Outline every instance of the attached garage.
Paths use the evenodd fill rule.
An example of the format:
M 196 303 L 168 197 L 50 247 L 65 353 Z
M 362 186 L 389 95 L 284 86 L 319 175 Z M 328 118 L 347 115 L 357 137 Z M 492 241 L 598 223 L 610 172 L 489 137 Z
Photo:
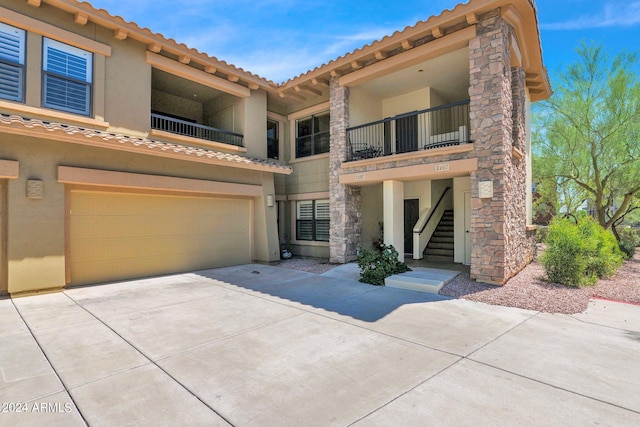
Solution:
M 226 265 L 251 262 L 251 200 L 128 192 L 70 190 L 68 228 L 68 277 L 70 285 L 77 285 L 210 268 Z

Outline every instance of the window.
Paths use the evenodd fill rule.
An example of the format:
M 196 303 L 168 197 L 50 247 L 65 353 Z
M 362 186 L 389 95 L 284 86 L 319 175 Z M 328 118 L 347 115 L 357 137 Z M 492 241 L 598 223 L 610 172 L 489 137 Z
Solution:
M 92 67 L 93 57 L 92 53 L 49 39 L 44 39 L 43 66 L 43 106 L 63 111 L 90 116 L 91 111 Z
M 330 133 L 329 135 L 330 117 L 329 112 L 325 112 L 319 114 L 297 120 L 296 123 L 296 157 L 304 157 L 329 152 L 330 144 Z
M 25 48 L 25 31 L 2 23 L 0 23 L 0 98 L 20 102 L 24 102 Z
M 267 120 L 267 158 L 278 159 L 279 153 L 279 123 L 271 120 Z
M 330 221 L 329 200 L 310 200 L 306 201 L 298 201 L 296 208 L 296 240 L 319 241 L 329 241 L 329 229 Z

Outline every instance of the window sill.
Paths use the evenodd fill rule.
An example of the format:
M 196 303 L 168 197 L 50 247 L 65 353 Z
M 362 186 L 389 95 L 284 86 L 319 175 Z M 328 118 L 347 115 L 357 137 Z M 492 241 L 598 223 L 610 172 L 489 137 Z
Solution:
M 105 121 L 63 112 L 46 108 L 35 107 L 3 100 L 0 100 L 0 110 L 7 113 L 23 116 L 28 116 L 28 118 L 57 122 L 64 124 L 68 123 L 84 127 L 101 130 L 107 130 L 110 125 Z
M 298 240 L 290 240 L 290 244 L 294 245 L 305 246 L 325 247 L 329 247 L 329 242 L 319 241 Z
M 323 153 L 321 154 L 293 159 L 288 162 L 291 164 L 298 163 L 315 160 L 327 158 L 329 157 L 329 153 Z

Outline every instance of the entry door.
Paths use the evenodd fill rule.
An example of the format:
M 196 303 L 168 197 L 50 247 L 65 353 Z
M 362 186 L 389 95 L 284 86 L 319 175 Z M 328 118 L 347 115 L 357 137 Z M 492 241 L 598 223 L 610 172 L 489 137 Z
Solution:
M 465 232 L 464 247 L 465 251 L 464 252 L 464 265 L 471 265 L 471 192 L 464 192 L 464 228 Z
M 400 153 L 417 151 L 418 147 L 418 124 L 417 115 L 411 115 L 411 116 L 399 118 L 396 121 L 396 153 Z
M 413 253 L 413 229 L 419 218 L 419 199 L 404 199 L 404 251 L 406 254 Z

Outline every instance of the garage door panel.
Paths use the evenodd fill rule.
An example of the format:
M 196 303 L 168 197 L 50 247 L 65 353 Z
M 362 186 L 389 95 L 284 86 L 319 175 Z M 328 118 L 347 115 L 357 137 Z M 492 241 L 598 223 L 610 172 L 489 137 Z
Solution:
M 161 195 L 71 191 L 71 211 L 69 223 L 69 255 L 70 279 L 72 284 L 84 284 L 217 267 L 251 262 L 251 201 L 242 199 L 222 199 L 199 197 L 184 197 Z

